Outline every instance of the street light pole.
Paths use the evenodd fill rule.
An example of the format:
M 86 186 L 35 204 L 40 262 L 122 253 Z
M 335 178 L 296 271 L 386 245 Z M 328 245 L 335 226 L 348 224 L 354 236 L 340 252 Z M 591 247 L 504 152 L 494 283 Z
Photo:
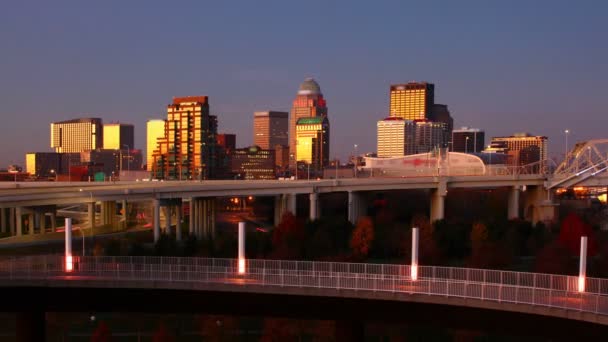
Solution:
M 355 178 L 357 178 L 358 160 L 357 151 L 358 145 L 356 144 L 354 144 L 354 152 L 355 166 L 354 175 L 355 173 Z
M 565 136 L 565 141 L 566 145 L 565 146 L 565 150 L 564 159 L 567 159 L 568 153 L 568 137 L 570 132 L 569 129 L 565 129 L 567 130 L 564 130 Z
M 468 152 L 468 144 L 469 138 L 467 135 L 465 138 L 465 154 L 469 153 Z

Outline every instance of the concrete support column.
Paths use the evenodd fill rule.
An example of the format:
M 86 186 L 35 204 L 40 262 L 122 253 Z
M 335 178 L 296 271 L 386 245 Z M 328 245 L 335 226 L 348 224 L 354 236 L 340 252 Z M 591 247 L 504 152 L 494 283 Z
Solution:
M 211 236 L 213 238 L 215 238 L 216 230 L 216 200 L 217 199 L 213 198 L 209 201 L 211 201 L 210 222 Z
M 189 223 L 189 234 L 191 237 L 194 233 L 195 222 L 194 217 L 195 210 L 194 205 L 195 200 L 194 198 L 190 198 L 189 205 L 189 219 L 188 217 Z
M 126 229 L 128 228 L 128 213 L 127 202 L 126 200 L 122 200 L 121 202 L 122 216 L 123 228 Z
M 209 219 L 208 211 L 208 207 L 209 203 L 207 198 L 206 200 L 206 198 L 202 200 L 202 228 L 201 235 L 205 237 L 208 237 L 208 217 Z
M 171 235 L 172 207 L 171 205 L 167 205 L 164 207 L 165 219 L 165 229 L 164 233 L 167 235 Z
M 447 185 L 446 181 L 439 181 L 438 188 L 431 191 L 431 203 L 430 222 L 432 223 L 438 220 L 444 219 L 445 213 L 445 198 L 447 195 Z
M 309 195 L 310 201 L 310 217 L 309 217 L 311 221 L 317 220 L 319 217 L 319 207 L 318 194 L 316 193 L 312 193 Z
M 40 232 L 41 234 L 45 234 L 46 232 L 46 213 L 42 212 L 44 213 L 40 213 L 40 222 L 39 220 L 40 228 Z
M 7 229 L 7 219 L 6 210 L 5 208 L 1 208 L 0 211 L 0 231 L 3 233 L 5 233 Z
M 15 207 L 15 224 L 16 236 L 22 236 L 23 230 L 22 232 L 23 227 L 23 223 L 22 220 L 23 216 L 22 209 L 21 207 L 17 207 L 16 209 Z
M 295 216 L 296 216 L 297 212 L 297 195 L 295 194 L 287 194 L 283 196 L 286 196 L 286 210 L 290 212 Z
M 520 190 L 519 186 L 515 186 L 510 188 L 509 192 L 508 205 L 508 219 L 510 220 L 519 219 L 519 202 Z
M 114 201 L 103 201 L 100 205 L 100 215 L 101 219 L 100 220 L 102 225 L 107 225 L 109 224 L 113 226 L 115 221 L 116 215 L 116 202 Z
M 348 214 L 347 214 L 349 222 L 355 225 L 360 216 L 364 214 L 362 209 L 363 205 L 363 201 L 360 194 L 358 192 L 350 191 L 348 193 Z
M 158 241 L 160 237 L 160 211 L 161 207 L 160 204 L 160 200 L 154 198 L 153 203 L 153 226 L 154 242 Z
M 177 241 L 181 241 L 182 239 L 182 231 L 181 226 L 182 216 L 182 212 L 183 208 L 181 203 L 176 206 L 176 239 Z
M 17 233 L 16 213 L 17 209 L 15 208 L 10 208 L 9 219 L 10 220 L 9 225 L 11 231 L 11 235 L 16 235 Z
M 51 225 L 51 229 L 54 234 L 56 231 L 56 214 L 55 212 L 51 212 L 50 215 Z
M 29 213 L 28 216 L 28 225 L 29 233 L 30 235 L 34 234 L 34 230 L 35 228 L 34 224 L 35 218 L 33 213 Z
M 95 202 L 92 202 L 88 203 L 88 214 L 89 226 L 91 229 L 91 233 L 92 233 L 95 226 L 95 215 L 96 217 L 95 210 Z
M 280 223 L 281 217 L 282 219 L 283 209 L 282 196 L 280 195 L 275 195 L 274 198 L 274 225 L 276 226 Z
M 525 192 L 524 205 L 525 219 L 530 221 L 533 223 L 541 222 L 548 223 L 554 221 L 556 217 L 556 210 L 557 204 L 553 202 L 553 194 L 551 190 L 547 190 L 542 186 L 528 186 Z

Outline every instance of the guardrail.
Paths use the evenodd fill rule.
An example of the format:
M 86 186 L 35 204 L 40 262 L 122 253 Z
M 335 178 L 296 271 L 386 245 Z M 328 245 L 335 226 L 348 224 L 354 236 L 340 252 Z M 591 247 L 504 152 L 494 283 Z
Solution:
M 73 257 L 73 270 L 69 272 L 65 269 L 65 257 L 54 255 L 42 256 L 14 257 L 0 260 L 0 286 L 8 284 L 13 280 L 62 280 L 75 279 L 79 281 L 152 281 L 231 284 L 245 286 L 249 284 L 282 287 L 312 287 L 322 289 L 347 289 L 359 291 L 377 291 L 465 298 L 557 308 L 608 315 L 608 279 L 586 278 L 586 292 L 577 292 L 579 277 L 560 275 L 462 268 L 418 266 L 418 280 L 410 279 L 410 265 L 269 260 L 251 259 L 246 261 L 246 273 L 238 274 L 238 259 L 162 257 Z

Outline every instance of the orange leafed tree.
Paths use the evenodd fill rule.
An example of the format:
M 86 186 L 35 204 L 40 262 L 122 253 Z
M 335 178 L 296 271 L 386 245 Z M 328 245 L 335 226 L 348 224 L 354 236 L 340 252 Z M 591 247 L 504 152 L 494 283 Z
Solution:
M 419 260 L 421 264 L 428 265 L 437 265 L 441 264 L 442 258 L 441 252 L 434 238 L 434 226 L 430 223 L 428 218 L 424 215 L 415 215 L 410 226 L 419 228 Z M 405 247 L 406 251 L 405 255 L 409 257 L 411 254 L 411 234 L 407 238 Z
M 100 322 L 97 327 L 93 333 L 91 337 L 91 342 L 107 342 L 111 340 L 111 336 L 110 331 L 107 325 L 104 321 L 100 321 Z
M 273 257 L 283 259 L 294 259 L 301 258 L 303 254 L 303 250 L 306 238 L 306 234 L 304 226 L 291 212 L 287 212 L 283 216 L 281 221 L 278 226 L 274 229 L 272 237 Z
M 581 236 L 588 236 L 588 241 L 587 252 L 589 256 L 594 256 L 597 252 L 597 243 L 593 232 L 591 226 L 583 221 L 579 216 L 574 213 L 570 213 L 562 222 L 560 231 L 559 240 L 562 245 L 568 249 L 571 255 L 576 256 L 580 254 L 580 244 Z
M 366 216 L 359 219 L 351 237 L 350 246 L 355 257 L 365 259 L 369 253 L 371 249 L 374 238 L 374 228 L 372 219 Z

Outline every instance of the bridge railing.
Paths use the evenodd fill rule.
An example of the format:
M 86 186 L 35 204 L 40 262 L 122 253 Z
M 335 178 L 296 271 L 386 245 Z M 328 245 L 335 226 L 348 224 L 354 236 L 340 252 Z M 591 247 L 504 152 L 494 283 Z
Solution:
M 64 256 L 50 255 L 42 256 L 14 257 L 0 260 L 0 285 L 17 280 L 67 280 L 72 279 L 80 281 L 156 281 L 170 284 L 174 282 L 209 283 L 223 283 L 240 285 L 313 287 L 323 289 L 347 289 L 361 291 L 378 291 L 423 294 L 545 306 L 608 315 L 608 279 L 586 278 L 586 292 L 578 292 L 578 277 L 559 275 L 448 267 L 422 266 L 418 267 L 418 279 L 414 281 L 410 276 L 410 265 L 349 263 L 250 259 L 246 261 L 246 274 L 238 274 L 238 260 L 232 259 L 165 257 L 73 257 L 71 273 L 66 271 L 66 261 Z

